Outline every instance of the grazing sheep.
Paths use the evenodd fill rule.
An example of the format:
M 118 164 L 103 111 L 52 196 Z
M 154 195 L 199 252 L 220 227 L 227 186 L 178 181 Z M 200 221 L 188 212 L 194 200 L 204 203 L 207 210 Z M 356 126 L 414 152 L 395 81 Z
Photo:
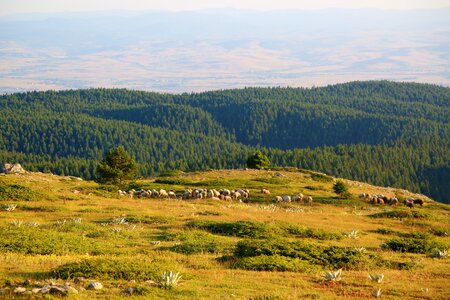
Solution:
M 394 206 L 398 206 L 399 201 L 398 200 L 396 197 L 392 197 L 389 201 L 389 205 Z
M 302 203 L 303 202 L 303 198 L 304 198 L 303 194 L 299 193 L 299 194 L 292 197 L 292 201 L 295 202 L 297 201 Z
M 385 202 L 383 197 L 378 197 L 377 199 L 377 203 L 381 205 L 384 205 L 385 203 Z
M 236 192 L 232 193 L 231 197 L 235 200 L 237 200 L 241 198 L 241 194 L 239 192 L 235 191 Z
M 223 189 L 219 190 L 219 193 L 225 196 L 229 196 L 231 195 L 231 191 L 227 189 Z
M 176 199 L 177 197 L 174 191 L 170 190 L 168 193 L 168 197 L 171 198 Z
M 275 199 L 275 200 L 277 203 L 281 203 L 283 200 L 284 199 L 280 196 L 276 196 Z
M 211 197 L 211 200 L 221 201 L 220 200 L 218 197 Z
M 160 189 L 159 192 L 159 197 L 162 198 L 169 198 L 169 196 L 167 192 L 168 191 L 163 190 L 165 189 Z
M 267 194 L 270 195 L 271 194 L 270 190 L 264 188 L 262 189 L 261 190 L 262 195 L 263 194 Z
M 188 199 L 192 197 L 192 190 L 190 189 L 185 189 L 183 193 L 183 194 L 182 198 L 184 199 Z
M 360 195 L 358 196 L 360 200 L 364 200 L 365 199 L 367 194 L 365 193 L 360 193 L 362 194 L 358 194 Z
M 152 192 L 151 196 L 155 198 L 159 197 L 159 192 L 157 190 L 153 189 Z
M 282 196 L 283 202 L 291 202 L 291 197 L 287 195 L 283 195 L 285 196 Z
M 311 196 L 307 196 L 306 199 L 306 203 L 311 206 L 312 206 L 313 200 L 313 199 Z
M 232 197 L 230 196 L 223 196 L 225 197 L 225 201 L 232 201 Z
M 238 189 L 236 192 L 240 194 L 242 197 L 243 198 L 247 198 L 249 197 L 249 193 L 248 190 Z
M 422 199 L 414 199 L 413 202 L 415 204 L 419 204 L 417 205 L 423 206 L 424 202 Z
M 404 202 L 403 202 L 405 206 L 409 207 L 411 210 L 414 206 L 414 199 L 410 198 L 404 199 Z

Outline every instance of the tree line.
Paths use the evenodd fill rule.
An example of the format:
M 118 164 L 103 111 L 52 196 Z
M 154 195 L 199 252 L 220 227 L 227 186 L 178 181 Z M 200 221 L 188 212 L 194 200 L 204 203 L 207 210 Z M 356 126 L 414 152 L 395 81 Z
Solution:
M 101 160 L 109 149 L 122 145 L 138 162 L 140 176 L 147 176 L 169 170 L 195 170 L 245 167 L 248 155 L 258 149 L 269 157 L 273 164 L 281 166 L 294 166 L 323 172 L 332 175 L 365 181 L 375 184 L 394 186 L 423 192 L 439 200 L 449 202 L 449 140 L 450 93 L 448 88 L 425 84 L 373 81 L 342 84 L 318 88 L 253 88 L 173 95 L 117 89 L 98 89 L 20 93 L 0 96 L 0 162 L 20 161 L 27 169 L 93 178 L 95 162 Z

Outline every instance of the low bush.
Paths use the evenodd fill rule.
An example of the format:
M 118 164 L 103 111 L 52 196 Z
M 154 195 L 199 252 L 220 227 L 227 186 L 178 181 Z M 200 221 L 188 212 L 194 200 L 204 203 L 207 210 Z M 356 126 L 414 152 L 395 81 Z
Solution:
M 56 212 L 67 211 L 67 209 L 61 206 L 35 206 L 19 205 L 18 208 L 25 211 L 42 212 Z
M 171 241 L 172 240 L 180 241 L 178 243 L 168 248 L 168 250 L 179 253 L 188 254 L 208 253 L 212 253 L 216 254 L 221 253 L 231 254 L 234 246 L 234 242 L 224 237 L 220 237 L 213 235 L 209 233 L 198 231 L 183 231 L 185 232 L 172 233 Z
M 391 239 L 385 243 L 387 249 L 395 251 L 414 253 L 429 253 L 432 249 L 440 246 L 437 242 L 426 239 L 418 238 L 398 238 L 396 239 Z
M 275 255 L 271 256 L 263 255 L 252 257 L 247 257 L 240 259 L 231 266 L 234 268 L 238 268 L 247 270 L 262 271 L 280 271 L 303 272 L 312 272 L 318 269 L 317 267 L 312 265 L 307 261 L 296 258 L 292 258 L 283 256 Z
M 311 177 L 313 180 L 321 182 L 333 182 L 333 177 L 328 176 L 328 175 L 317 173 L 313 174 L 312 173 Z
M 191 228 L 196 228 L 206 230 L 212 233 L 217 234 L 228 236 L 244 237 L 257 238 L 268 237 L 272 233 L 272 229 L 267 225 L 263 223 L 251 221 L 222 222 L 218 221 L 200 220 L 193 220 L 185 224 Z
M 138 223 L 156 225 L 169 223 L 171 219 L 167 217 L 161 216 L 134 216 L 130 215 L 132 216 L 126 216 L 125 218 L 126 222 L 131 223 Z
M 39 254 L 43 255 L 54 254 L 58 255 L 75 254 L 84 254 L 86 253 L 97 254 L 106 253 L 105 249 L 101 247 L 98 243 L 90 239 L 86 238 L 75 232 L 64 233 L 53 230 L 44 230 L 41 228 L 29 227 L 25 227 L 0 227 L 0 252 L 11 252 L 27 254 Z
M 291 235 L 293 235 L 297 237 L 298 238 L 309 238 L 321 240 L 339 240 L 343 238 L 342 234 L 338 233 L 335 233 L 327 231 L 320 229 L 314 229 L 301 227 L 293 224 L 282 224 L 281 227 L 284 231 Z
M 0 188 L 0 200 L 6 200 L 27 201 L 34 201 L 41 200 L 44 196 L 44 195 L 27 187 L 16 184 L 9 184 L 5 185 L 1 185 Z
M 408 209 L 409 210 L 405 210 L 401 209 L 402 210 L 397 210 L 382 212 L 377 213 L 370 215 L 370 217 L 375 218 L 386 218 L 403 219 L 407 218 L 424 219 L 430 219 L 430 216 L 426 213 L 421 211 Z
M 450 228 L 440 227 L 435 227 L 430 230 L 430 233 L 436 236 L 443 237 L 450 236 Z
M 388 228 L 379 228 L 373 231 L 374 232 L 380 234 L 387 235 L 394 234 L 397 232 L 393 230 Z
M 102 279 L 111 280 L 137 280 L 141 281 L 150 280 L 157 280 L 162 270 L 166 269 L 166 265 L 162 265 L 160 262 L 148 260 L 130 259 L 110 258 L 108 259 L 88 259 L 77 262 L 70 263 L 60 266 L 48 273 L 48 276 L 53 278 L 68 279 L 79 277 Z
M 307 261 L 311 264 L 324 266 L 332 268 L 338 268 L 345 267 L 355 269 L 367 268 L 373 266 L 383 265 L 384 263 L 382 259 L 370 253 L 364 253 L 352 248 L 344 248 L 335 246 L 323 247 L 314 244 L 306 243 L 293 242 L 282 240 L 251 240 L 247 239 L 238 242 L 235 248 L 234 256 L 241 259 L 247 257 L 255 257 L 263 255 L 268 256 L 282 256 Z

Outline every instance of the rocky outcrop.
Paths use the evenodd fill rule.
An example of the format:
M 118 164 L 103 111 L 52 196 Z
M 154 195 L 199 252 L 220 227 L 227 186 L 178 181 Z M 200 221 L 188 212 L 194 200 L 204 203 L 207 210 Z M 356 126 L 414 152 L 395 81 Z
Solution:
M 26 172 L 24 168 L 18 163 L 13 164 L 5 163 L 3 167 L 3 172 L 7 174 L 22 174 Z

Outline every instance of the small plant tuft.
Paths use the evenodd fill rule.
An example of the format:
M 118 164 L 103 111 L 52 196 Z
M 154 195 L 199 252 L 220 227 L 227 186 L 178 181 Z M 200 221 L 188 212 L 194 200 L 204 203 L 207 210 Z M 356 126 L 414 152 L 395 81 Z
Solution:
M 369 279 L 373 282 L 377 283 L 381 283 L 384 277 L 384 274 L 369 274 Z
M 171 271 L 169 272 L 165 272 L 158 278 L 158 282 L 161 287 L 162 288 L 167 289 L 171 289 L 177 286 L 182 276 L 177 271 L 176 273 Z
M 330 271 L 326 272 L 324 276 L 327 281 L 336 282 L 341 280 L 342 272 L 342 268 L 335 271 Z

